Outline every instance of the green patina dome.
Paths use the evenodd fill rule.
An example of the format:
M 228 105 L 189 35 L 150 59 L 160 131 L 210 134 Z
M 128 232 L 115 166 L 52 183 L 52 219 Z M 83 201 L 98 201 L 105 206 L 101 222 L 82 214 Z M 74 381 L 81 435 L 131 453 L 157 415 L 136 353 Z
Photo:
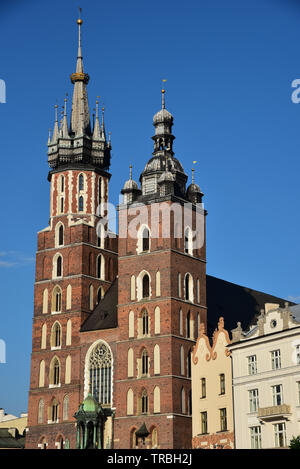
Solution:
M 99 409 L 99 405 L 95 398 L 94 398 L 90 392 L 89 393 L 83 402 L 82 407 L 85 412 L 93 412 L 97 413 Z

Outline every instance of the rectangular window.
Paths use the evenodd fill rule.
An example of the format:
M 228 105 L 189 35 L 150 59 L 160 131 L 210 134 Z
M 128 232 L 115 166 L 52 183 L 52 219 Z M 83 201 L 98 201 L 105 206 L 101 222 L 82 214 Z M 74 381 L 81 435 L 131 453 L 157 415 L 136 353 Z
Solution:
M 225 374 L 220 374 L 220 393 L 221 395 L 225 394 Z
M 296 355 L 297 365 L 300 365 L 300 345 L 297 345 L 296 348 Z
M 249 375 L 253 375 L 257 373 L 257 366 L 256 355 L 253 355 L 248 357 L 248 371 Z
M 227 413 L 226 408 L 222 408 L 221 410 L 220 408 L 220 430 L 222 431 L 226 431 L 227 429 Z
M 259 398 L 258 389 L 251 389 L 253 390 L 249 390 L 249 408 L 250 412 L 256 412 L 258 411 L 259 403 Z
M 206 398 L 206 378 L 202 378 L 201 381 L 201 398 Z
M 282 405 L 283 404 L 283 400 L 282 385 L 274 385 L 276 386 L 272 386 L 273 405 L 274 406 Z
M 280 350 L 276 350 L 271 352 L 272 368 L 273 370 L 282 368 L 281 367 L 281 361 Z
M 261 449 L 261 428 L 260 426 L 256 426 L 254 427 L 250 427 L 251 448 L 252 449 Z
M 286 447 L 286 430 L 285 423 L 279 423 L 274 425 L 275 446 L 276 447 Z
M 207 429 L 208 431 L 207 424 L 207 412 L 201 412 L 201 434 L 206 434 L 208 433 Z

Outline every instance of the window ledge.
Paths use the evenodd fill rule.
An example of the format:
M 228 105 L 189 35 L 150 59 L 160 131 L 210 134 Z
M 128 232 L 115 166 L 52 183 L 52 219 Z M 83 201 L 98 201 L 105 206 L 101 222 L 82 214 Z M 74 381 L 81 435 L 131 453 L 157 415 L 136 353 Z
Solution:
M 57 384 L 49 384 L 49 388 L 57 388 L 61 387 L 61 383 Z

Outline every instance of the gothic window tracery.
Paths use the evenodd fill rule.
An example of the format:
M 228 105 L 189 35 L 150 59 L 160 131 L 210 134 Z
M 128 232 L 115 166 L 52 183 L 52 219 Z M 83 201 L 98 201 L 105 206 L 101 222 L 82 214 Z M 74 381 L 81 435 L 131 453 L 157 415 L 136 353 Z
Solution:
M 91 354 L 89 360 L 89 373 L 91 388 L 91 392 L 98 402 L 102 404 L 111 404 L 111 389 L 112 367 L 112 355 L 110 349 L 103 343 L 99 343 L 94 349 Z

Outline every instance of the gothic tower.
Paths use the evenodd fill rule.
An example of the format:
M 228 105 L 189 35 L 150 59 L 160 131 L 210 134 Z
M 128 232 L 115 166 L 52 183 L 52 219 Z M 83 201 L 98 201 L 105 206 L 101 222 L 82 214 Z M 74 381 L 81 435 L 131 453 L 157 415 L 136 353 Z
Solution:
M 115 395 L 116 409 L 114 435 L 115 448 L 190 448 L 192 432 L 191 403 L 191 352 L 198 334 L 200 323 L 206 324 L 206 261 L 205 238 L 205 213 L 202 207 L 202 191 L 194 182 L 186 189 L 187 177 L 179 160 L 175 158 L 173 148 L 174 137 L 172 133 L 173 117 L 165 108 L 165 90 L 162 90 L 162 109 L 155 114 L 153 121 L 155 130 L 153 155 L 146 165 L 140 177 L 141 187 L 132 179 L 132 172 L 130 167 L 130 179 L 126 182 L 122 191 L 124 199 L 119 208 L 118 306 L 119 339 L 117 343 L 117 353 Z
M 104 124 L 104 109 L 102 109 L 102 119 L 99 119 L 99 101 L 96 102 L 96 113 L 92 127 L 90 120 L 87 90 L 89 75 L 84 72 L 81 45 L 81 33 L 82 19 L 77 20 L 79 33 L 76 71 L 71 76 L 71 81 L 74 86 L 70 123 L 67 117 L 67 99 L 62 113 L 59 117 L 56 105 L 54 129 L 48 140 L 48 159 L 50 170 L 48 177 L 50 184 L 50 215 L 49 226 L 38 233 L 38 243 L 36 259 L 36 271 L 30 387 L 28 412 L 29 416 L 26 444 L 27 448 L 47 447 L 51 448 L 66 447 L 76 448 L 75 414 L 82 399 L 82 366 L 80 354 L 80 328 L 110 286 L 117 274 L 117 248 L 116 239 L 104 238 L 105 225 L 101 225 L 106 214 L 105 204 L 108 200 L 108 192 L 111 143 L 107 141 Z

